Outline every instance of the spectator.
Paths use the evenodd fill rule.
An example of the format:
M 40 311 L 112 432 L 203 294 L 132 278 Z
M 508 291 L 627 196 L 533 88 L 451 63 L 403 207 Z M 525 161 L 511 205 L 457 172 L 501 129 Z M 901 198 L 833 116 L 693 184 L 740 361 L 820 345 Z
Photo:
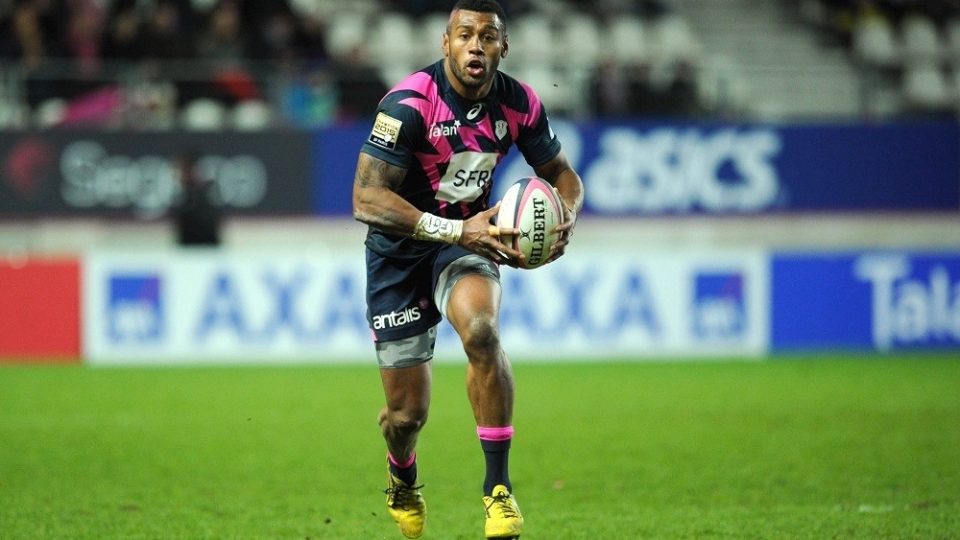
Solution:
M 68 54 L 74 59 L 74 65 L 81 76 L 85 78 L 98 75 L 100 67 L 103 19 L 103 14 L 99 7 L 91 0 L 74 0 L 71 7 L 65 42 Z
M 182 189 L 178 203 L 175 208 L 175 225 L 178 244 L 182 246 L 216 246 L 220 244 L 220 233 L 221 217 L 219 208 L 213 201 L 213 184 L 201 178 L 197 175 L 197 155 L 189 150 L 175 159 L 176 169 Z
M 136 7 L 136 0 L 122 0 L 114 3 L 111 7 L 110 13 L 102 41 L 101 52 L 103 58 L 113 60 L 132 61 L 139 60 L 142 55 L 142 46 L 140 37 L 142 30 L 142 23 Z
M 62 50 L 60 46 L 63 27 L 50 19 L 48 11 L 52 4 L 41 0 L 18 0 L 9 15 L 4 18 L 0 35 L 0 57 L 19 60 L 21 65 L 28 74 L 38 69 L 47 57 L 60 55 Z
M 363 48 L 359 47 L 354 49 L 348 58 L 334 63 L 333 72 L 338 82 L 339 108 L 339 115 L 341 120 L 352 120 L 372 117 L 382 96 L 389 90 L 382 80 L 378 71 L 365 60 Z
M 21 69 L 21 74 L 25 82 L 26 101 L 29 106 L 36 107 L 44 100 L 53 97 L 62 97 L 64 93 L 59 81 L 56 77 L 60 70 L 46 61 L 50 58 L 58 58 L 63 56 L 62 38 L 64 34 L 64 17 L 53 15 L 59 10 L 66 13 L 66 7 L 60 2 L 53 0 L 16 0 L 11 12 L 0 29 L 0 57 L 17 61 Z
M 627 116 L 632 114 L 631 105 L 631 91 L 629 78 L 623 66 L 610 62 L 605 62 L 599 65 L 591 84 L 591 97 L 593 114 L 602 117 L 610 117 Z
M 190 32 L 185 32 L 184 18 L 179 5 L 175 0 L 158 0 L 149 15 L 146 28 L 143 37 L 143 49 L 145 58 L 160 60 L 181 60 L 191 58 L 195 56 L 193 37 Z
M 305 16 L 300 22 L 299 30 L 297 38 L 298 42 L 298 47 L 303 57 L 308 63 L 315 64 L 324 64 L 329 60 L 329 56 L 326 46 L 326 37 L 323 22 L 318 18 L 310 16 Z
M 291 11 L 281 8 L 277 8 L 271 13 L 258 25 L 250 43 L 249 52 L 250 57 L 257 60 L 275 60 L 283 62 L 290 62 L 301 57 L 298 40 L 299 36 L 299 29 L 296 21 Z
M 200 34 L 197 41 L 197 50 L 201 57 L 214 60 L 217 66 L 235 68 L 243 65 L 245 56 L 245 47 L 240 18 L 240 12 L 235 2 L 227 0 L 218 2 L 210 13 L 208 18 L 206 27 Z

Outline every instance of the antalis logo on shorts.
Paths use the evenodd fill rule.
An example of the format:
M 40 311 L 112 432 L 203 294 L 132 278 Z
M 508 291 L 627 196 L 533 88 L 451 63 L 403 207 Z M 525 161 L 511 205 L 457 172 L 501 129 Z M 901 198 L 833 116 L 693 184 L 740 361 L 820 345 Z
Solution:
M 374 315 L 373 320 L 374 330 L 379 330 L 401 326 L 417 321 L 421 318 L 420 307 L 410 307 L 405 309 L 395 311 L 382 315 Z
M 146 343 L 159 341 L 164 333 L 163 314 L 163 306 L 161 296 L 161 279 L 159 275 L 151 274 L 112 275 L 109 281 L 109 322 L 108 326 L 109 338 L 116 343 Z
M 692 329 L 695 336 L 702 340 L 725 340 L 742 337 L 746 330 L 746 310 L 744 294 L 744 277 L 742 273 L 734 272 L 726 273 L 719 272 L 715 273 L 700 273 L 695 276 L 692 312 Z

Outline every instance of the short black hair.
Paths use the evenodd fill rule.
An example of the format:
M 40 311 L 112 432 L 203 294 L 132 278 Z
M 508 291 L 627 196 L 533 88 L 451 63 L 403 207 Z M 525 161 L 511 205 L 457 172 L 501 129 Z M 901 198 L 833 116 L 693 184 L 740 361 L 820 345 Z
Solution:
M 504 32 L 506 28 L 506 15 L 502 6 L 495 0 L 459 0 L 450 11 L 462 10 L 473 11 L 483 13 L 493 13 L 497 15 L 504 27 Z

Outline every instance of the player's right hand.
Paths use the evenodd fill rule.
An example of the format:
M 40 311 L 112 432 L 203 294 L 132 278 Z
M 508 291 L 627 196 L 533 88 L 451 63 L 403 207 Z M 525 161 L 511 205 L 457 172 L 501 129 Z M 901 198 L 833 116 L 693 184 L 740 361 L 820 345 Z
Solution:
M 520 233 L 517 229 L 508 227 L 499 227 L 494 224 L 499 208 L 499 201 L 496 205 L 465 220 L 459 244 L 473 252 L 490 259 L 499 264 L 505 264 L 516 268 L 524 256 L 517 250 L 502 242 L 500 238 L 509 237 Z

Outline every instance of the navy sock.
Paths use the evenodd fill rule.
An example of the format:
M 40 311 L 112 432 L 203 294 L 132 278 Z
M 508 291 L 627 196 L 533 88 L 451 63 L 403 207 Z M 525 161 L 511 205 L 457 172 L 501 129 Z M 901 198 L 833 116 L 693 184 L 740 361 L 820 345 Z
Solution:
M 396 463 L 394 459 L 388 455 L 388 459 L 389 469 L 392 474 L 408 485 L 414 485 L 417 479 L 417 466 L 415 456 L 411 457 L 408 467 L 402 467 Z
M 484 494 L 488 496 L 492 495 L 493 488 L 497 485 L 505 485 L 512 493 L 512 487 L 509 479 L 508 468 L 508 461 L 511 439 L 497 441 L 481 439 L 481 446 L 484 453 L 486 465 L 486 474 L 483 486 Z

